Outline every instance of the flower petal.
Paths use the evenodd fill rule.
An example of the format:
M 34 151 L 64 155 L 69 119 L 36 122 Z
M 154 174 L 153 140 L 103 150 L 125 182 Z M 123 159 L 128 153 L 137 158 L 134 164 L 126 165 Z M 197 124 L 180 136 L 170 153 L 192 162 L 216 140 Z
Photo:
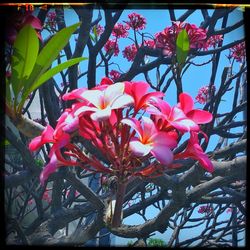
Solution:
M 50 161 L 45 167 L 42 171 L 40 175 L 40 181 L 42 186 L 44 186 L 45 182 L 51 174 L 55 172 L 57 168 L 57 162 L 58 162 L 57 158 L 55 154 L 53 154 L 50 160 Z
M 153 121 L 150 118 L 146 117 L 142 117 L 143 124 L 143 128 L 142 135 L 143 140 L 147 140 L 151 137 L 158 132 Z
M 125 107 L 130 105 L 133 104 L 134 100 L 133 99 L 130 95 L 124 94 L 119 96 L 112 102 L 111 107 L 112 109 L 116 109 Z
M 121 123 L 125 124 L 129 126 L 135 130 L 136 130 L 136 131 L 140 137 L 141 139 L 142 135 L 143 132 L 142 129 L 140 122 L 137 119 L 133 118 L 124 118 L 126 119 L 122 119 L 121 122 Z
M 151 139 L 153 140 L 153 146 L 157 145 L 161 145 L 170 148 L 175 148 L 177 145 L 177 138 L 176 134 L 174 134 L 172 135 L 167 132 L 158 132 L 158 133 L 154 135 Z
M 174 121 L 169 121 L 170 124 L 177 129 L 184 132 L 191 131 L 199 131 L 200 129 L 198 125 L 196 123 L 189 119 L 184 119 L 180 120 Z
M 197 155 L 197 159 L 202 167 L 206 170 L 211 173 L 212 172 L 214 171 L 214 167 L 212 163 L 208 157 L 205 153 L 199 153 L 201 154 Z
M 203 124 L 211 122 L 211 121 L 213 118 L 212 114 L 210 112 L 202 110 L 201 110 L 196 109 L 191 111 L 186 114 L 188 118 L 192 120 L 196 123 L 199 124 Z
M 97 110 L 96 112 L 92 113 L 90 117 L 91 117 L 92 120 L 97 121 L 103 121 L 109 119 L 109 118 L 111 115 L 111 109 L 110 107 L 106 107 L 108 108 Z
M 78 116 L 83 113 L 88 111 L 92 111 L 95 112 L 99 110 L 98 108 L 86 106 L 83 106 L 79 108 L 75 111 L 74 115 L 77 116 Z
M 103 108 L 104 97 L 103 97 L 104 95 L 102 91 L 98 90 L 88 90 L 84 91 L 81 95 L 81 97 L 88 101 L 96 107 L 100 109 Z
M 165 145 L 159 144 L 154 144 L 153 149 L 151 151 L 152 154 L 161 164 L 168 165 L 173 162 L 173 154 L 171 150 L 167 147 Z
M 47 125 L 41 135 L 35 138 L 31 141 L 29 145 L 29 149 L 32 151 L 36 151 L 37 150 L 43 145 L 46 143 L 50 143 L 54 141 L 53 135 L 54 131 L 54 129 L 49 125 Z
M 152 148 L 153 147 L 148 144 L 146 144 L 146 145 L 142 143 L 137 139 L 139 138 L 132 138 L 129 144 L 130 148 L 135 155 L 138 156 L 144 156 L 148 154 Z
M 106 107 L 112 104 L 113 101 L 119 96 L 123 94 L 124 90 L 124 84 L 123 82 L 119 82 L 112 85 L 109 85 L 104 91 L 104 106 Z
M 62 98 L 64 101 L 69 100 L 78 99 L 82 99 L 82 96 L 83 92 L 84 92 L 88 89 L 86 88 L 80 88 L 76 89 L 70 92 L 63 95 Z
M 182 93 L 179 95 L 180 105 L 180 106 L 184 113 L 187 113 L 193 109 L 194 103 L 192 97 L 186 93 Z

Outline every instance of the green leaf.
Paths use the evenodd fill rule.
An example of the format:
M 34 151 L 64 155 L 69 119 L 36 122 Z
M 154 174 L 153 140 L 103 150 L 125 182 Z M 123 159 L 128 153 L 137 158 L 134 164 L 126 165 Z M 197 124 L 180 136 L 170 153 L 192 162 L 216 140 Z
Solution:
M 22 94 L 21 100 L 18 106 L 18 112 L 20 112 L 24 104 L 24 103 L 30 92 L 32 92 L 33 87 L 39 79 L 48 69 L 52 64 L 54 60 L 58 57 L 60 52 L 66 45 L 69 41 L 70 38 L 72 34 L 77 28 L 81 23 L 78 23 L 71 26 L 65 28 L 61 30 L 52 37 L 44 47 L 37 57 L 37 59 L 35 63 L 35 65 L 32 72 L 27 80 L 24 85 L 23 96 Z
M 187 32 L 184 28 L 178 35 L 177 37 L 176 44 L 176 52 L 177 62 L 180 64 L 184 64 L 185 62 L 190 48 L 189 39 Z
M 71 26 L 65 28 L 56 33 L 45 46 L 39 54 L 36 61 L 33 72 L 31 74 L 29 80 L 28 78 L 27 88 L 25 88 L 25 91 L 38 80 L 43 73 L 51 66 L 54 60 L 58 57 L 60 52 L 66 45 L 69 41 L 70 38 L 72 34 L 77 28 L 80 24 L 81 23 L 78 23 Z
M 97 32 L 96 24 L 93 28 L 93 32 L 95 41 L 96 42 L 98 37 Z
M 88 58 L 81 57 L 77 58 L 71 59 L 54 67 L 55 68 L 50 69 L 43 74 L 24 94 L 25 95 L 24 98 L 28 96 L 26 95 L 28 95 L 33 91 L 39 87 L 45 82 L 52 77 L 61 71 L 75 64 L 79 63 L 79 62 L 87 59 Z
M 29 25 L 25 25 L 19 32 L 14 43 L 13 48 L 13 54 L 11 63 L 12 73 L 10 82 L 11 82 L 15 96 L 19 93 L 25 81 L 30 75 L 34 67 L 37 58 L 39 47 L 39 43 L 37 35 L 35 30 Z
M 0 142 L 1 147 L 4 147 L 10 145 L 10 142 L 6 139 L 1 140 L 1 144 Z

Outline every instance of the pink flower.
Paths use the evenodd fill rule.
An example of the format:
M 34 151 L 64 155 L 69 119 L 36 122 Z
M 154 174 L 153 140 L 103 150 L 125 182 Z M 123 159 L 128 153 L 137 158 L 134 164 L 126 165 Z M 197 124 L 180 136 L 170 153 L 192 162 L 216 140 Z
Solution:
M 55 11 L 51 11 L 49 12 L 48 12 L 46 16 L 47 18 L 47 22 L 49 26 L 51 29 L 55 29 L 56 27 L 56 13 Z
M 49 203 L 50 203 L 52 199 L 51 198 L 49 194 L 49 189 L 46 189 L 43 195 L 42 199 L 48 202 Z
M 145 40 L 144 42 L 145 46 L 147 46 L 151 48 L 155 48 L 155 41 L 153 40 Z
M 172 26 L 167 27 L 161 32 L 156 33 L 155 36 L 155 40 L 156 40 L 155 44 L 157 48 L 159 48 L 163 49 L 163 55 L 165 55 L 170 56 L 175 53 L 176 47 L 176 40 L 179 33 L 180 32 L 184 29 L 186 29 L 189 38 L 190 48 L 193 48 L 200 49 L 204 47 L 206 42 L 206 35 L 207 31 L 201 28 L 198 28 L 195 24 L 191 24 L 177 21 L 176 22 L 172 22 Z
M 193 131 L 199 131 L 199 126 L 191 119 L 189 119 L 181 108 L 177 106 L 171 107 L 168 103 L 163 100 L 159 99 L 155 99 L 154 101 L 154 105 L 150 105 L 147 109 L 147 112 L 151 114 L 156 115 L 156 119 L 158 120 L 163 119 L 163 124 L 161 124 L 165 126 L 161 126 L 164 131 L 164 129 L 168 130 L 174 127 L 175 128 L 182 132 Z
M 199 103 L 204 104 L 208 101 L 209 97 L 209 86 L 203 86 L 203 87 L 199 89 L 197 96 L 195 98 Z M 214 85 L 212 85 L 211 90 L 213 92 L 215 92 L 216 89 Z
M 147 92 L 149 88 L 150 87 L 148 83 L 144 82 L 125 82 L 125 93 L 133 97 L 134 103 L 134 109 L 136 114 L 141 108 L 146 108 L 150 99 L 154 97 L 155 98 L 159 98 L 164 96 L 165 95 L 161 92 L 155 92 L 147 93 Z
M 32 200 L 34 199 L 30 199 L 28 202 L 28 205 L 32 205 L 34 201 Z
M 184 152 L 179 153 L 174 156 L 174 159 L 192 158 L 193 159 L 199 161 L 200 165 L 206 170 L 209 172 L 213 172 L 214 170 L 214 169 L 213 165 L 208 157 L 204 152 L 200 145 L 199 144 L 198 137 L 198 133 L 196 132 L 190 132 L 190 138 L 188 142 L 188 144 Z
M 214 209 L 210 206 L 209 205 L 205 206 L 200 206 L 198 212 L 199 213 L 203 213 L 201 214 L 205 213 L 208 214 L 212 212 L 213 210 Z
M 57 168 L 63 166 L 77 166 L 80 164 L 74 160 L 65 160 L 62 155 L 60 151 L 61 150 L 53 151 L 55 150 L 51 150 L 49 155 L 50 159 L 49 163 L 44 167 L 40 175 L 40 182 L 43 187 L 45 183 L 45 182 L 52 173 L 56 172 Z
M 113 27 L 112 35 L 116 37 L 117 38 L 126 38 L 128 36 L 128 32 L 129 26 L 126 24 L 124 25 L 120 23 L 116 23 L 118 24 L 115 24 L 114 29 Z
M 98 24 L 94 27 L 96 27 L 96 30 L 97 36 L 100 36 L 104 31 L 103 25 L 102 27 L 100 24 Z M 93 33 L 93 28 L 92 31 Z
M 119 48 L 118 45 L 117 40 L 108 40 L 104 46 L 105 51 L 108 53 L 114 53 L 114 56 L 118 56 L 119 52 Z
M 115 81 L 121 76 L 121 73 L 115 70 L 111 70 L 109 74 L 112 80 Z
M 194 103 L 192 97 L 186 93 L 181 93 L 179 97 L 180 102 L 179 102 L 177 106 L 180 107 L 187 117 L 188 118 L 195 122 L 197 124 L 203 124 L 208 123 L 213 119 L 212 114 L 207 111 L 196 109 L 194 109 Z
M 229 57 L 231 58 L 232 57 L 238 62 L 243 62 L 243 61 L 245 58 L 246 57 L 245 42 L 243 42 L 241 43 L 236 45 L 231 48 L 230 49 L 230 53 Z
M 136 13 L 132 13 L 128 15 L 129 21 L 127 22 L 126 23 L 133 29 L 137 31 L 140 30 L 144 29 L 146 24 L 146 19 L 141 15 Z
M 215 48 L 219 43 L 219 42 L 223 40 L 223 35 L 214 35 L 210 37 L 209 37 L 207 41 L 204 44 L 203 49 L 206 50 L 210 47 L 211 47 Z
M 232 208 L 228 208 L 226 211 L 226 213 L 232 213 L 233 209 Z
M 177 143 L 175 139 L 165 132 L 159 132 L 155 126 L 154 122 L 150 118 L 146 117 L 142 117 L 142 124 L 134 118 L 126 118 L 121 121 L 124 124 L 126 124 L 133 128 L 137 133 L 139 137 L 132 137 L 129 144 L 131 150 L 135 155 L 140 157 L 148 155 L 150 153 L 161 163 L 167 165 L 171 163 L 173 159 L 173 154 L 171 150 L 172 148 L 176 147 Z
M 207 36 L 206 35 L 207 31 L 205 29 L 199 28 L 194 24 L 190 24 L 188 22 L 185 26 L 185 28 L 188 34 L 189 38 L 190 48 L 196 48 L 198 49 L 203 48 L 205 41 Z
M 125 48 L 122 52 L 124 58 L 125 58 L 129 61 L 133 61 L 137 53 L 137 49 L 135 44 L 131 44 L 133 45 L 130 45 L 126 47 Z
M 89 105 L 80 107 L 75 113 L 75 115 L 79 115 L 83 112 L 90 111 L 92 111 L 91 118 L 92 120 L 96 121 L 100 121 L 107 120 L 111 115 L 111 111 L 114 109 L 118 109 L 132 104 L 133 100 L 131 96 L 124 94 L 124 87 L 125 89 L 124 83 L 120 82 L 112 85 L 110 85 L 105 89 L 103 91 L 99 90 L 88 90 L 84 91 L 81 95 L 85 100 L 89 102 Z

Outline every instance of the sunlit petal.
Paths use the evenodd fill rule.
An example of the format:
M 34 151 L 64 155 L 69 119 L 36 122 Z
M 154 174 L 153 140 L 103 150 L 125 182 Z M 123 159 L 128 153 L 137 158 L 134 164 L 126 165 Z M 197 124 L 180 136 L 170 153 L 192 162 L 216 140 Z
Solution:
M 119 96 L 115 99 L 114 99 L 111 105 L 111 108 L 114 109 L 122 108 L 130 105 L 133 104 L 134 101 L 132 97 L 126 94 L 124 94 Z
M 96 107 L 100 109 L 103 108 L 103 92 L 99 90 L 88 90 L 84 91 L 81 95 L 81 97 L 88 101 Z
M 97 111 L 91 114 L 91 119 L 95 121 L 103 121 L 109 119 L 109 118 L 111 115 L 111 108 L 109 107 L 106 108 L 101 110 L 97 110 Z
M 144 156 L 148 154 L 152 148 L 153 147 L 147 144 L 146 145 L 142 143 L 136 138 L 134 138 L 134 139 L 130 141 L 129 145 L 132 152 L 137 156 Z
M 211 113 L 207 111 L 195 109 L 191 111 L 186 114 L 188 118 L 193 120 L 195 123 L 199 124 L 203 124 L 208 123 L 212 121 L 213 117 Z
M 194 103 L 192 97 L 186 93 L 181 93 L 179 96 L 180 103 L 181 109 L 185 112 L 183 113 L 187 113 L 193 109 Z
M 119 82 L 112 85 L 109 85 L 104 91 L 104 99 L 105 107 L 112 104 L 113 101 L 119 96 L 123 94 L 124 90 L 124 84 L 123 82 Z

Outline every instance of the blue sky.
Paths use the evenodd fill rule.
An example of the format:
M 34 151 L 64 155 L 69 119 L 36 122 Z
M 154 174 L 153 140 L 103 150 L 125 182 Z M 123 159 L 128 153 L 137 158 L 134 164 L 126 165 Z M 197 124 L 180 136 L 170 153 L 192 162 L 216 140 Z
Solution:
M 153 35 L 157 32 L 162 31 L 167 26 L 171 25 L 169 14 L 168 10 L 164 9 L 130 9 L 124 11 L 118 22 L 128 20 L 127 15 L 133 12 L 139 13 L 145 17 L 147 21 L 147 23 L 145 31 L 150 33 Z M 183 77 L 183 91 L 189 93 L 194 99 L 197 94 L 199 88 L 209 84 L 211 69 L 211 64 L 200 67 L 194 66 L 190 67 Z M 126 38 L 119 39 L 120 55 L 111 59 L 120 66 L 123 71 L 127 71 L 132 63 L 123 58 L 121 51 L 127 46 L 132 44 L 133 42 Z M 230 52 L 227 50 L 221 53 L 217 76 L 214 83 L 218 90 L 220 84 L 221 76 L 224 67 L 229 66 L 229 62 L 226 56 Z M 241 27 L 234 31 L 224 37 L 224 45 L 244 37 L 244 29 Z M 219 111 L 223 113 L 231 110 L 232 100 L 234 93 L 234 89 L 229 92 L 227 92 L 223 98 L 226 101 L 221 104 Z M 176 91 L 175 84 L 172 84 L 166 93 L 165 100 L 169 102 L 172 105 L 176 104 Z M 185 21 L 198 26 L 203 18 L 200 11 L 196 11 Z M 228 21 L 228 25 L 231 25 L 243 18 L 243 14 L 239 9 L 229 15 Z M 77 22 L 77 18 L 73 10 L 67 9 L 65 13 L 67 26 Z M 134 215 L 124 220 L 124 223 L 133 225 L 143 223 L 142 218 L 136 215 Z M 207 151 L 213 150 L 218 138 L 217 136 L 212 136 Z M 104 75 L 104 69 L 100 67 L 97 71 L 97 84 Z M 147 214 L 150 219 L 157 215 L 158 210 L 151 208 Z M 195 59 L 196 63 L 204 62 L 210 59 L 210 56 L 205 56 Z M 155 237 L 165 239 L 169 239 L 169 234 L 168 232 L 164 234 L 156 233 Z M 86 87 L 86 77 L 82 77 L 79 81 L 78 86 L 81 87 Z M 87 61 L 83 61 L 80 65 L 81 72 L 85 72 L 87 69 Z M 190 230 L 185 236 L 185 233 L 182 235 L 183 239 L 188 237 L 192 234 L 195 235 L 195 230 L 199 231 L 197 227 L 194 231 Z M 125 244 L 128 240 L 117 237 L 116 240 L 116 244 Z M 184 11 L 178 9 L 175 13 L 177 19 Z M 142 74 L 141 74 L 136 77 L 132 80 L 145 80 Z M 239 63 L 235 63 L 233 70 L 233 72 L 237 72 L 239 68 Z M 155 80 L 155 71 L 150 73 L 151 79 Z M 83 56 L 88 57 L 87 49 L 85 49 Z M 197 103 L 196 108 L 203 108 L 203 105 Z M 72 38 L 71 46 L 74 50 L 74 38 Z M 221 22 L 219 22 L 216 28 L 220 29 Z M 96 10 L 93 17 L 97 17 L 98 12 Z M 115 66 L 109 68 L 117 70 L 119 69 Z M 104 25 L 104 17 L 100 24 Z M 196 217 L 201 215 L 196 212 L 195 215 Z M 131 32 L 129 36 L 133 36 Z M 241 114 L 237 116 L 240 118 Z M 226 214 L 223 216 L 230 216 Z

